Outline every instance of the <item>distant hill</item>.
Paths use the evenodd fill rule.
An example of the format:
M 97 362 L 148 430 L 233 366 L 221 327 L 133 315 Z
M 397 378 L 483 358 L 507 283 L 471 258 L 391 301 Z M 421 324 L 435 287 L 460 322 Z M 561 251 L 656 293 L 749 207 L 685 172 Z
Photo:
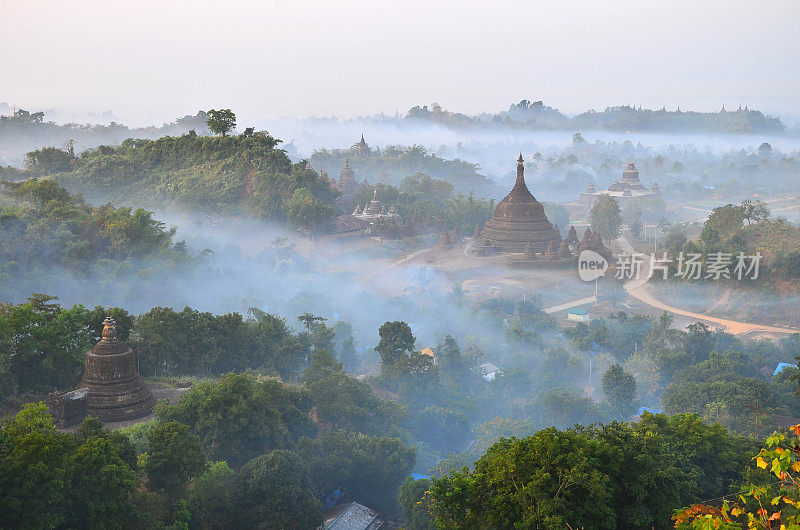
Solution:
M 74 150 L 78 152 L 101 145 L 118 145 L 127 138 L 154 139 L 167 135 L 178 136 L 193 130 L 200 135 L 209 134 L 206 114 L 203 110 L 192 116 L 188 115 L 159 127 L 153 126 L 138 128 L 133 128 L 113 122 L 108 125 L 80 124 L 75 123 L 61 124 L 45 120 L 45 112 L 31 112 L 21 109 L 12 113 L 7 105 L 0 104 L 0 115 L 0 125 L 0 165 L 20 164 L 27 152 L 46 147 L 68 148 L 71 141 Z
M 593 129 L 624 132 L 693 133 L 723 134 L 736 133 L 761 133 L 782 134 L 786 128 L 779 118 L 768 116 L 759 111 L 741 107 L 734 111 L 705 112 L 682 111 L 678 108 L 674 111 L 645 109 L 628 106 L 607 107 L 603 112 L 590 110 L 570 118 L 556 109 L 545 105 L 540 101 L 523 100 L 510 106 L 508 110 L 492 114 L 483 114 L 472 116 L 444 110 L 437 104 L 411 108 L 404 119 L 411 121 L 424 121 L 459 129 L 484 126 L 518 129 L 566 129 L 570 130 Z

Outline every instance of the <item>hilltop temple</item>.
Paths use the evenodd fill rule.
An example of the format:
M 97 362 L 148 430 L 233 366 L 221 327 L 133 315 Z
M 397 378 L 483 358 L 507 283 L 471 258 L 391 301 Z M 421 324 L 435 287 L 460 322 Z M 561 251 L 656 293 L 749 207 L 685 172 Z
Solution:
M 552 244 L 557 249 L 561 244 L 560 232 L 546 217 L 543 206 L 529 191 L 524 178 L 524 161 L 521 153 L 518 159 L 516 182 L 509 194 L 497 204 L 494 214 L 481 232 L 482 246 L 484 251 L 488 247 L 500 251 L 522 253 L 528 248 L 529 253 L 545 253 Z
M 155 400 L 152 394 L 141 379 L 134 351 L 117 338 L 116 322 L 108 315 L 103 323 L 102 339 L 93 348 L 85 354 L 84 374 L 79 387 L 88 390 L 86 409 L 88 414 L 106 422 L 127 420 L 148 415 L 154 408 Z

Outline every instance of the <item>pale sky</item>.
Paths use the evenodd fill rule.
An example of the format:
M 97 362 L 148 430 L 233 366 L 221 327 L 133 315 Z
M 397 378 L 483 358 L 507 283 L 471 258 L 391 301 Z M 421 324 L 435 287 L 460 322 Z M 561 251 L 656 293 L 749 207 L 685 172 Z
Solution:
M 58 108 L 84 112 L 109 110 L 132 120 L 164 121 L 202 109 L 228 107 L 247 117 L 356 115 L 404 112 L 412 105 L 438 102 L 447 109 L 471 113 L 502 110 L 522 98 L 539 100 L 569 113 L 627 103 L 653 107 L 711 110 L 745 104 L 776 114 L 800 115 L 800 1 L 624 0 L 511 1 L 317 0 L 230 1 L 0 0 L 0 101 L 34 110 Z

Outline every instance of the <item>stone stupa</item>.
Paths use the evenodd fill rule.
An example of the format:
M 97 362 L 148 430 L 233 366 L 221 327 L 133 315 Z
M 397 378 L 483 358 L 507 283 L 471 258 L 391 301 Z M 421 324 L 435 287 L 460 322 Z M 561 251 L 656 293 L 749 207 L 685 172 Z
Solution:
M 134 351 L 124 343 L 118 339 L 115 321 L 108 314 L 103 323 L 102 339 L 93 348 L 85 354 L 84 374 L 79 387 L 89 389 L 87 400 L 87 414 L 106 422 L 128 420 L 148 415 L 154 408 L 155 400 L 151 392 L 145 385 L 140 376 Z
M 486 224 L 481 237 L 490 242 L 491 246 L 501 251 L 520 253 L 524 251 L 529 242 L 533 253 L 545 253 L 552 243 L 558 248 L 561 242 L 560 234 L 557 228 L 549 222 L 545 214 L 543 205 L 531 194 L 525 182 L 523 157 L 520 153 L 518 161 L 516 182 L 509 194 L 497 204 L 493 217 Z

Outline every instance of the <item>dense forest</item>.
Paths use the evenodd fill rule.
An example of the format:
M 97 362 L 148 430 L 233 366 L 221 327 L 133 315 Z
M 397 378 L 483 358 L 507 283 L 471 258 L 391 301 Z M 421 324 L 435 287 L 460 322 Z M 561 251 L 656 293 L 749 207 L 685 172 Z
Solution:
M 321 228 L 332 221 L 336 212 L 332 207 L 337 191 L 304 163 L 292 163 L 283 151 L 277 148 L 280 141 L 263 132 L 217 137 L 199 136 L 191 132 L 179 137 L 164 137 L 157 140 L 126 140 L 118 147 L 99 146 L 63 163 L 54 161 L 42 150 L 28 154 L 28 167 L 30 171 L 53 175 L 66 186 L 81 192 L 90 200 L 134 202 L 148 206 L 190 208 L 199 212 L 233 214 L 248 214 L 257 218 L 284 220 L 304 217 L 308 211 L 316 211 L 312 226 Z
M 91 206 L 79 195 L 70 194 L 53 180 L 33 179 L 18 183 L 0 182 L 0 300 L 14 300 L 19 293 L 37 292 L 56 276 L 63 282 L 74 282 L 75 289 L 88 288 L 108 293 L 119 289 L 136 290 L 151 284 L 156 273 L 178 273 L 192 268 L 197 262 L 197 257 L 190 254 L 182 243 L 174 240 L 175 230 L 154 219 L 152 213 L 139 208 L 116 207 L 109 203 L 99 206 Z
M 434 221 L 470 234 L 476 225 L 484 223 L 493 211 L 493 201 L 478 198 L 472 193 L 459 193 L 452 181 L 466 187 L 470 182 L 484 188 L 488 186 L 486 179 L 477 175 L 472 165 L 460 161 L 448 162 L 429 154 L 417 146 L 408 149 L 388 148 L 376 156 L 391 166 L 393 174 L 402 175 L 395 186 L 385 183 L 363 184 L 358 195 L 339 202 L 340 192 L 330 183 L 324 170 L 316 171 L 307 162 L 292 163 L 283 150 L 277 148 L 280 142 L 265 133 L 249 131 L 243 134 L 220 137 L 198 136 L 192 132 L 176 138 L 164 137 L 154 141 L 126 139 L 119 147 L 100 146 L 76 156 L 70 151 L 49 147 L 26 154 L 26 170 L 4 168 L 4 180 L 20 182 L 24 179 L 49 177 L 94 202 L 135 203 L 148 207 L 206 214 L 239 215 L 261 220 L 273 221 L 317 234 L 329 233 L 335 228 L 335 215 L 350 212 L 355 203 L 363 206 L 373 198 L 373 190 L 378 189 L 378 198 L 387 204 L 396 206 L 401 216 L 409 222 Z M 447 173 L 452 165 L 456 174 L 448 174 L 448 180 L 433 178 L 429 173 Z M 344 155 L 337 152 L 331 155 L 336 164 Z M 368 161 L 353 162 L 354 168 Z M 313 157 L 324 157 L 326 153 L 316 153 Z M 457 174 L 466 168 L 467 176 Z
M 316 149 L 308 159 L 313 167 L 321 169 L 336 177 L 347 159 L 356 173 L 356 180 L 366 180 L 372 183 L 390 184 L 399 185 L 403 178 L 419 173 L 428 175 L 434 178 L 448 182 L 457 191 L 466 194 L 472 192 L 481 196 L 496 196 L 503 192 L 493 181 L 480 173 L 477 165 L 458 158 L 447 160 L 419 145 L 413 145 L 408 147 L 389 145 L 382 149 L 369 147 L 365 150 L 356 145 L 346 149 Z
M 374 346 L 379 371 L 362 381 L 354 378 L 370 360 L 358 352 L 347 322 L 329 323 L 309 313 L 298 316 L 298 332 L 285 319 L 253 309 L 247 316 L 155 308 L 138 316 L 114 307 L 120 337 L 138 349 L 142 374 L 167 383 L 187 378 L 197 383 L 176 405 L 159 404 L 155 419 L 120 431 L 107 431 L 91 418 L 70 435 L 57 432 L 43 405 L 28 405 L 0 427 L 0 481 L 13 495 L 3 498 L 2 524 L 15 526 L 42 491 L 50 491 L 51 509 L 37 511 L 37 526 L 69 527 L 89 509 L 91 525 L 120 526 L 119 513 L 128 513 L 125 526 L 154 527 L 185 524 L 213 528 L 251 526 L 256 519 L 271 527 L 311 528 L 320 522 L 323 505 L 355 499 L 391 517 L 403 516 L 408 528 L 497 526 L 503 520 L 525 521 L 525 525 L 572 525 L 601 528 L 669 526 L 675 510 L 732 493 L 749 483 L 775 485 L 765 472 L 749 468 L 761 438 L 779 426 L 781 417 L 799 417 L 793 367 L 771 378 L 772 367 L 800 356 L 800 335 L 779 342 L 743 341 L 697 323 L 684 332 L 671 329 L 667 314 L 658 319 L 622 313 L 559 330 L 563 340 L 553 340 L 551 321 L 537 306 L 496 300 L 475 307 L 476 318 L 493 319 L 504 328 L 512 353 L 504 362 L 503 374 L 488 384 L 471 369 L 493 353 L 445 335 L 431 357 L 421 353 L 406 322 L 387 322 L 379 328 Z M 8 403 L 27 401 L 54 387 L 72 389 L 82 371 L 82 355 L 98 338 L 105 309 L 63 308 L 52 298 L 40 294 L 23 304 L 2 306 L 0 314 L 0 386 Z M 600 373 L 601 402 L 586 394 L 583 386 L 589 350 Z M 642 404 L 656 403 L 659 395 L 667 415 L 643 413 L 638 424 L 620 423 Z M 542 359 L 533 368 L 529 350 L 543 347 Z M 411 470 L 428 474 L 430 478 L 405 480 Z M 48 467 L 39 468 L 46 447 Z

